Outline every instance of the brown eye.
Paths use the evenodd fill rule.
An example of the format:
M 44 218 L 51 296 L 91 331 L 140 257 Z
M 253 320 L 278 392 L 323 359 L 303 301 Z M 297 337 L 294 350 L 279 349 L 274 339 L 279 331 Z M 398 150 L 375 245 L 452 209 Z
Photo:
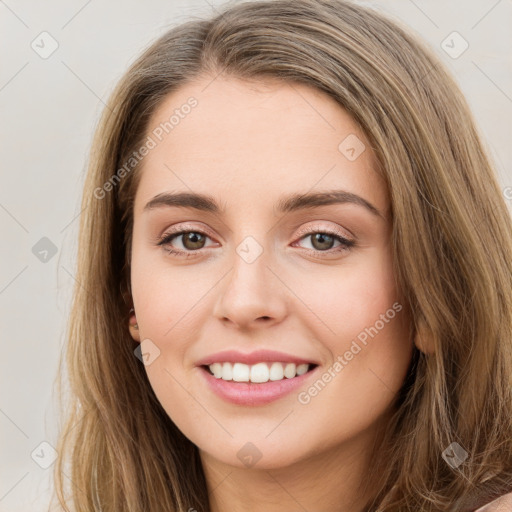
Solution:
M 316 233 L 312 235 L 308 235 L 311 237 L 313 247 L 318 250 L 322 251 L 323 250 L 327 250 L 331 249 L 335 241 L 335 237 L 326 233 Z
M 311 251 L 319 253 L 325 252 L 328 253 L 333 253 L 345 251 L 348 251 L 357 244 L 355 241 L 347 239 L 339 233 L 332 232 L 315 230 L 317 231 L 302 232 L 300 240 L 304 240 L 309 239 L 312 248 L 305 248 Z M 338 242 L 338 246 L 334 247 L 335 242 Z
M 208 238 L 205 234 L 198 231 L 180 231 L 180 232 L 167 235 L 160 241 L 158 245 L 164 245 L 162 246 L 170 245 L 174 239 L 180 239 L 184 249 L 191 251 L 198 250 L 204 248 L 205 244 L 206 238 Z
M 191 250 L 195 250 L 203 248 L 205 243 L 205 236 L 198 232 L 184 232 L 180 235 L 182 238 L 182 242 L 185 248 Z

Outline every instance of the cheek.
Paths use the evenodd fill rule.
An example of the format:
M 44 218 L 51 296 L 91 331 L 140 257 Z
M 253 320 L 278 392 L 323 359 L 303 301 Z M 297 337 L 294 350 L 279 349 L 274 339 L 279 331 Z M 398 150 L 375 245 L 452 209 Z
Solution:
M 206 282 L 195 273 L 192 266 L 172 266 L 167 260 L 163 251 L 144 248 L 134 246 L 131 264 L 131 283 L 133 299 L 139 325 L 143 353 L 146 346 L 151 355 L 151 363 L 145 366 L 148 379 L 153 390 L 169 416 L 184 433 L 194 432 L 194 425 L 201 420 L 201 410 L 192 406 L 190 395 L 187 391 L 189 384 L 187 380 L 190 376 L 184 367 L 188 350 L 201 335 L 197 313 L 201 299 L 207 292 Z
M 134 245 L 131 264 L 131 285 L 134 304 L 141 333 L 146 337 L 164 340 L 173 337 L 173 328 L 180 329 L 189 324 L 194 315 L 193 310 L 207 290 L 207 284 L 204 279 L 198 277 L 198 273 L 193 265 L 181 266 L 167 259 L 165 251 L 160 248 L 145 247 L 140 243 Z
M 396 310 L 402 310 L 401 304 L 391 308 L 398 301 L 397 290 L 393 274 L 391 255 L 386 251 L 375 249 L 367 251 L 359 257 L 347 260 L 346 264 L 320 271 L 312 275 L 295 278 L 297 295 L 302 298 L 312 313 L 319 320 L 322 327 L 317 330 L 319 339 L 329 340 L 329 347 L 334 350 L 342 350 L 346 342 L 355 338 L 367 328 L 374 325 L 388 310 L 392 309 L 385 319 L 385 321 L 403 316 Z M 395 321 L 390 329 L 391 322 L 386 322 L 386 329 L 381 329 L 381 321 L 378 325 L 379 330 L 400 330 L 404 327 Z
M 399 301 L 392 269 L 392 260 L 388 252 L 376 251 L 354 264 L 336 270 L 336 275 L 320 276 L 309 282 L 308 295 L 306 288 L 302 288 L 302 296 L 308 297 L 307 305 L 320 321 L 310 323 L 315 325 L 314 336 L 319 346 L 327 349 L 329 356 L 325 378 L 327 391 L 322 391 L 323 398 L 318 401 L 326 400 L 325 407 L 333 401 L 351 405 L 353 417 L 364 418 L 372 407 L 375 412 L 384 410 L 402 385 L 411 360 L 413 347 L 404 306 Z M 323 390 L 323 383 L 317 387 Z

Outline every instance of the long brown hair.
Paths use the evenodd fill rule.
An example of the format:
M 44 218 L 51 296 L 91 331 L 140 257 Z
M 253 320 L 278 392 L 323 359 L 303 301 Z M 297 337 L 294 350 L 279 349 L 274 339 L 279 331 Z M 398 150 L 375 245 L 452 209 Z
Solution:
M 468 510 L 512 489 L 512 223 L 491 162 L 460 90 L 435 55 L 399 24 L 368 8 L 343 0 L 264 0 L 227 5 L 221 13 L 207 20 L 192 20 L 169 30 L 146 50 L 124 75 L 108 102 L 94 138 L 82 202 L 77 270 L 66 357 L 71 397 L 65 406 L 67 415 L 57 447 L 59 455 L 54 472 L 58 500 L 63 509 L 82 511 L 209 511 L 208 493 L 197 448 L 182 434 L 163 410 L 134 351 L 137 346 L 128 333 L 130 248 L 134 197 L 141 165 L 119 171 L 146 139 L 150 116 L 168 94 L 197 77 L 224 75 L 251 80 L 270 78 L 310 85 L 333 98 L 351 114 L 371 143 L 391 195 L 394 270 L 401 294 L 412 316 L 411 339 L 429 341 L 435 352 L 415 351 L 411 376 L 404 384 L 396 412 L 375 455 L 380 480 L 367 512 Z M 458 450 L 454 442 L 468 454 L 463 463 L 454 468 L 443 459 L 446 450 Z

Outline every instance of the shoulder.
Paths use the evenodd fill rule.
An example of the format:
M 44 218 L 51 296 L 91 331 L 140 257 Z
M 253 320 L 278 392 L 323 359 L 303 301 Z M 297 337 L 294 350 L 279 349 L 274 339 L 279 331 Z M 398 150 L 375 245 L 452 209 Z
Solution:
M 476 512 L 512 512 L 512 493 L 504 495 L 481 507 L 474 511 Z

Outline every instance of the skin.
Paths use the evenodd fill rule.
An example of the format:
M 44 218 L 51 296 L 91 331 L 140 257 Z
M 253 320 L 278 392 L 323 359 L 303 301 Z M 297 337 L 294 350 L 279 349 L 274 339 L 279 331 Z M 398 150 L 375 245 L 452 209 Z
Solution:
M 144 159 L 141 177 L 135 198 L 131 269 L 131 284 L 140 340 L 150 339 L 161 353 L 145 368 L 152 388 L 171 419 L 199 449 L 210 493 L 212 511 L 360 511 L 373 492 L 367 478 L 371 452 L 391 413 L 393 401 L 404 380 L 413 351 L 404 308 L 378 332 L 308 404 L 299 403 L 298 394 L 316 382 L 312 378 L 300 390 L 264 406 L 240 406 L 223 401 L 204 384 L 196 360 L 227 348 L 248 352 L 262 348 L 278 350 L 320 362 L 320 378 L 366 327 L 373 326 L 399 299 L 392 268 L 390 202 L 386 184 L 376 171 L 376 160 L 368 141 L 348 113 L 329 96 L 305 85 L 270 81 L 247 82 L 232 78 L 203 77 L 170 94 L 152 116 L 147 135 L 193 95 L 199 103 Z M 356 204 L 336 204 L 278 215 L 276 204 L 283 194 L 314 192 L 339 188 L 357 194 L 378 208 L 383 218 Z M 226 209 L 222 214 L 165 206 L 144 210 L 144 206 L 157 194 L 183 191 L 210 194 Z M 172 228 L 184 229 L 207 234 L 201 245 L 177 235 L 166 247 L 196 253 L 188 259 L 170 254 L 157 241 Z M 337 239 L 314 244 L 314 236 L 298 234 L 305 227 L 314 234 L 337 230 L 357 245 L 341 252 Z M 349 134 L 355 134 L 367 148 L 352 162 L 337 147 Z M 250 265 L 235 250 L 249 235 L 259 243 L 264 252 Z M 236 455 L 249 441 L 258 448 L 262 458 L 250 468 Z

